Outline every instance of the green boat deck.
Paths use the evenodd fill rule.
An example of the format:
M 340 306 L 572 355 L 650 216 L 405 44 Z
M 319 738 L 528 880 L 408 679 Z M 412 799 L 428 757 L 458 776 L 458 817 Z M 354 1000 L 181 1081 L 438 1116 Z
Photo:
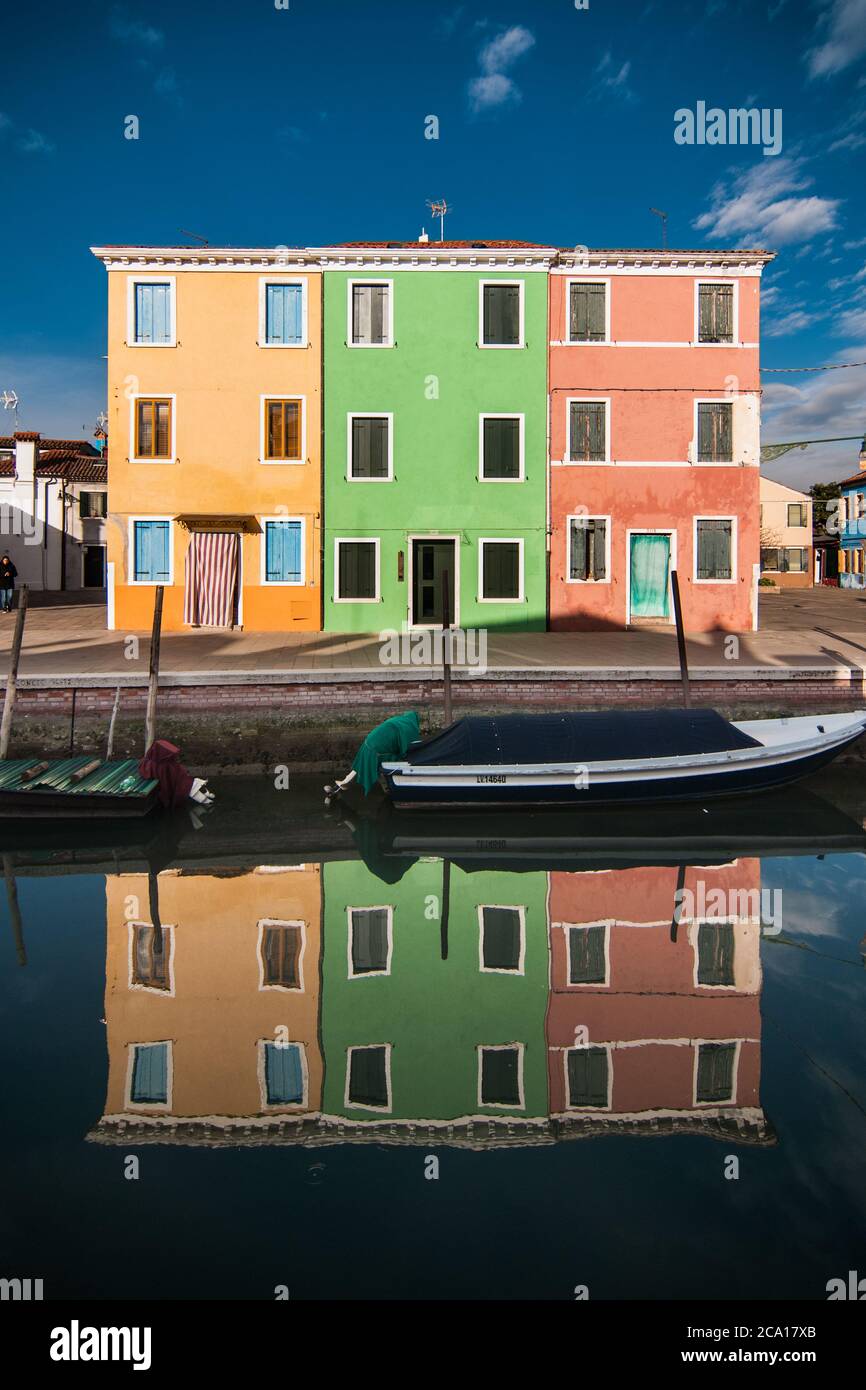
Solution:
M 23 774 L 47 760 L 34 758 L 0 763 L 0 793 L 13 793 L 27 794 L 47 792 L 78 797 L 99 796 L 119 797 L 137 799 L 148 797 L 157 786 L 156 780 L 143 778 L 138 770 L 138 761 L 134 759 L 120 761 L 102 762 L 81 780 L 74 780 L 74 775 L 94 760 L 93 755 L 50 761 L 48 768 L 30 781 L 22 781 Z

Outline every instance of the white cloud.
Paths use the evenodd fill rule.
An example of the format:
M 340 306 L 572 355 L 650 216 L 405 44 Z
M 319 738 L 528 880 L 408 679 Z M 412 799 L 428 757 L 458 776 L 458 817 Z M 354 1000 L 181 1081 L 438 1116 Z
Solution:
M 843 250 L 851 250 L 858 249 L 866 245 L 866 236 L 857 240 L 847 241 L 843 243 Z
M 763 327 L 763 334 L 767 337 L 779 337 L 798 332 L 814 323 L 820 318 L 821 314 L 798 309 L 790 311 L 781 318 L 769 320 Z M 766 305 L 766 296 L 762 296 L 762 302 Z
M 627 101 L 634 101 L 636 97 L 628 82 L 632 62 L 627 60 L 618 66 L 613 59 L 612 54 L 609 49 L 604 54 L 594 70 L 595 80 L 589 90 L 589 96 L 597 98 L 609 92 Z
M 470 81 L 468 87 L 470 103 L 475 113 L 496 109 L 522 100 L 522 93 L 508 73 L 511 67 L 534 47 L 536 41 L 533 34 L 523 26 L 517 25 L 505 30 L 483 45 L 479 55 L 481 74 Z
M 819 21 L 819 30 L 824 40 L 808 51 L 805 56 L 811 78 L 831 76 L 845 69 L 866 51 L 866 0 L 832 0 Z
M 178 106 L 182 105 L 182 100 L 176 75 L 173 69 L 165 67 L 161 69 L 154 82 L 154 91 L 157 95 L 171 104 Z
M 154 49 L 162 46 L 165 38 L 164 33 L 145 21 L 130 18 L 123 8 L 115 6 L 109 17 L 109 25 L 112 36 L 122 42 L 133 46 Z
M 54 152 L 55 146 L 47 137 L 35 129 L 28 128 L 20 137 L 17 142 L 18 147 L 21 152 L 27 154 L 48 154 Z
M 715 239 L 733 239 L 773 246 L 808 240 L 817 234 L 833 230 L 841 200 L 814 196 L 783 196 L 802 192 L 814 181 L 804 172 L 805 160 L 783 157 L 757 165 L 733 178 L 730 183 L 720 182 L 711 190 L 711 209 L 696 219 L 693 225 Z
M 852 368 L 790 377 L 765 376 L 762 409 L 762 437 L 765 441 L 859 437 L 863 432 L 862 402 L 866 393 L 866 368 Z M 816 445 L 801 453 L 787 455 L 779 463 L 774 474 L 771 465 L 761 470 L 795 487 L 809 487 L 812 482 L 837 479 L 855 472 L 858 446 L 855 441 Z M 851 340 L 829 362 L 866 361 L 866 341 Z
M 840 149 L 846 149 L 857 150 L 866 144 L 866 134 L 852 132 L 840 139 L 832 143 L 829 148 L 829 152 L 833 152 Z
M 488 42 L 482 49 L 479 60 L 483 71 L 488 74 L 503 73 L 535 45 L 535 38 L 528 30 L 521 26 L 513 26 Z

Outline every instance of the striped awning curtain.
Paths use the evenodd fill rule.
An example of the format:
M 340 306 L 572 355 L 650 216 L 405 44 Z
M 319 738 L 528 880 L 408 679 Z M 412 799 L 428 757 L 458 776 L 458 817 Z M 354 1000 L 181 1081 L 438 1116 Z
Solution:
M 239 535 L 233 532 L 192 532 L 186 558 L 186 574 L 184 620 L 186 624 L 198 626 L 230 627 L 234 622 L 239 560 Z

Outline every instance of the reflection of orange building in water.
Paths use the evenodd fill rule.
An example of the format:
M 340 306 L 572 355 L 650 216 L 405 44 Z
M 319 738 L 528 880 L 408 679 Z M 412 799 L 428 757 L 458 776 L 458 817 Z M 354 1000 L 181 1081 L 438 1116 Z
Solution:
M 258 869 L 243 873 L 211 876 L 168 870 L 150 882 L 146 873 L 107 877 L 107 959 L 106 1014 L 109 1069 L 107 1100 L 100 1131 L 105 1135 L 121 1123 L 161 1135 L 179 1127 L 191 1138 L 196 1130 L 209 1142 L 240 1127 L 282 1125 L 297 1115 L 300 1124 L 321 1107 L 322 1063 L 318 1034 L 321 902 L 319 865 Z
M 547 1028 L 551 1116 L 578 1128 L 636 1124 L 650 1128 L 737 1131 L 742 1139 L 766 1137 L 760 1102 L 760 861 L 745 859 L 714 868 L 641 867 L 615 871 L 550 874 L 551 988 Z M 677 924 L 673 924 L 678 888 L 683 889 Z M 704 921 L 695 915 L 702 905 L 712 908 Z

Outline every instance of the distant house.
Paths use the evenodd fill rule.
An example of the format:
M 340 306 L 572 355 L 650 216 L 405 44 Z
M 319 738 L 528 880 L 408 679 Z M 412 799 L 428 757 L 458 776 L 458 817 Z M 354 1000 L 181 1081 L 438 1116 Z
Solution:
M 80 440 L 42 439 L 39 432 L 18 432 L 10 437 L 0 437 L 0 545 L 9 552 L 18 572 L 18 584 L 26 583 L 33 591 L 103 589 L 105 584 L 105 524 L 107 493 L 107 460 L 90 442 Z
M 810 496 L 762 476 L 760 482 L 760 520 L 761 576 L 772 580 L 780 587 L 801 588 L 813 585 L 812 500 Z
M 859 456 L 859 473 L 841 481 L 840 534 L 840 586 L 844 588 L 866 588 L 866 439 L 864 439 Z

